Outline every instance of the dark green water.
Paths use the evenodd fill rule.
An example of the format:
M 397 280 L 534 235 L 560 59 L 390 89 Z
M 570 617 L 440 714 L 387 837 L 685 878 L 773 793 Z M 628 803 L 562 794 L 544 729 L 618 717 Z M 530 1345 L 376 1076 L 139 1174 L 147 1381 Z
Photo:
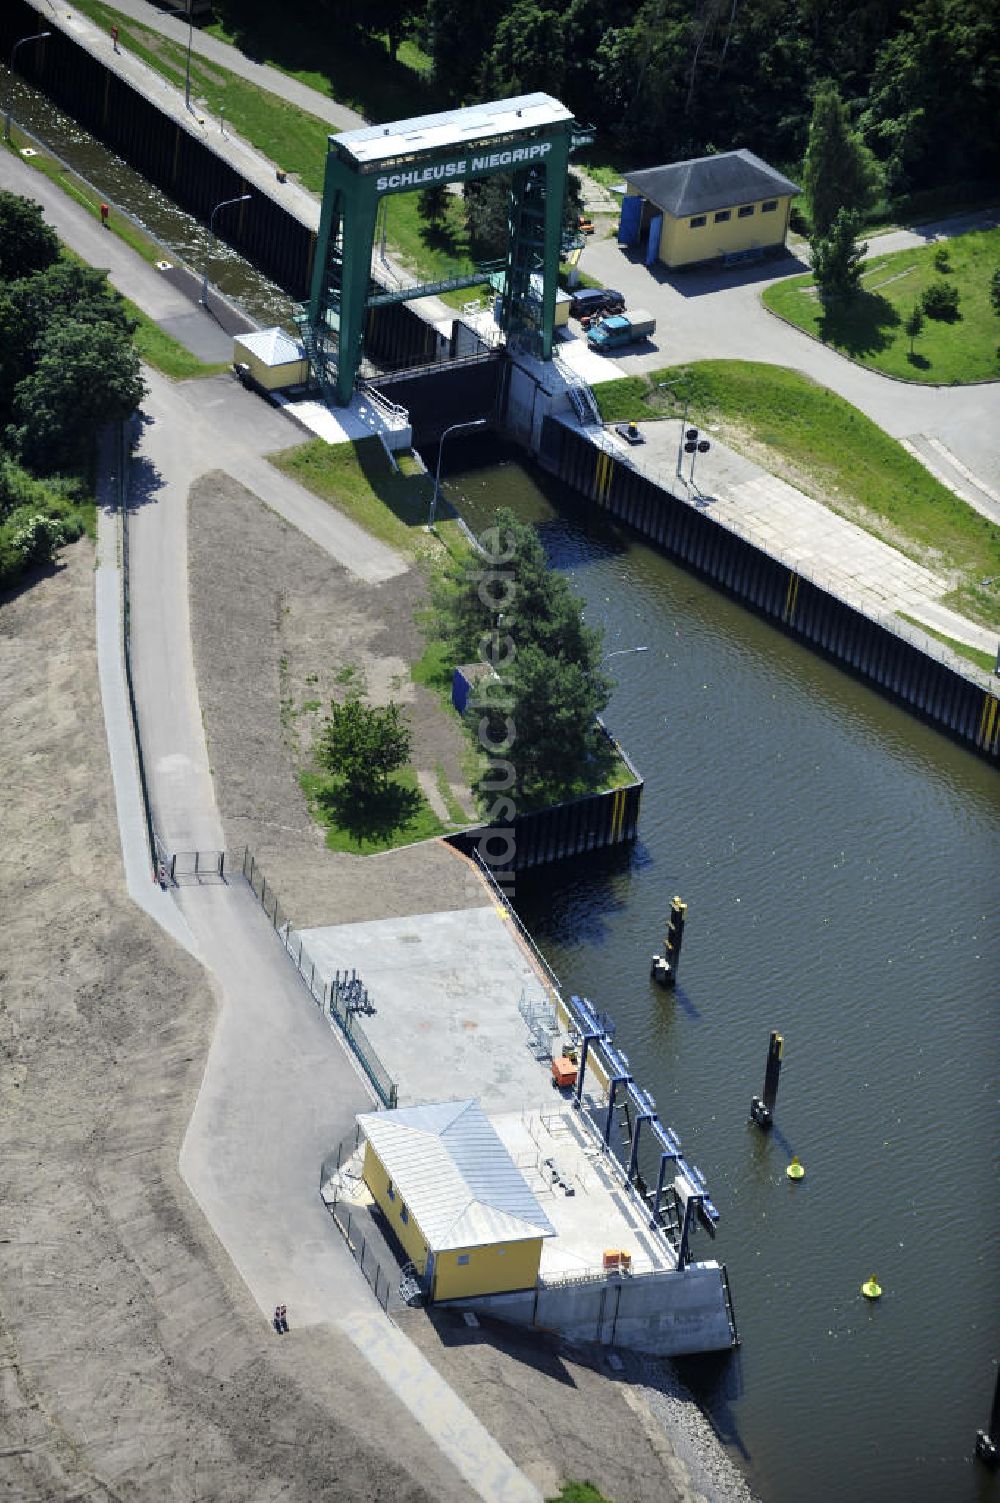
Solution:
M 619 681 L 606 718 L 646 777 L 640 841 L 631 854 L 572 861 L 520 882 L 514 901 L 562 981 L 610 1010 L 636 1073 L 705 1175 L 723 1219 L 715 1246 L 699 1237 L 696 1253 L 728 1264 L 743 1344 L 735 1358 L 685 1364 L 685 1376 L 765 1503 L 976 1503 L 1000 1498 L 1000 1483 L 971 1461 L 974 1432 L 987 1421 L 1000 1345 L 1000 1202 L 998 1184 L 1000 798 L 994 770 L 628 536 L 593 520 L 589 504 L 507 462 L 476 471 L 453 439 L 450 495 L 474 526 L 504 502 L 538 524 L 552 562 L 585 598 L 588 621 L 605 627 L 605 651 L 646 644 L 648 653 L 612 661 Z M 674 892 L 691 904 L 676 995 L 652 987 L 647 972 Z M 786 1037 L 775 1130 L 768 1138 L 747 1123 L 750 1096 L 761 1088 L 769 1028 Z M 858 1287 L 874 1271 L 886 1293 L 868 1306 Z M 793 1186 L 783 1172 L 793 1152 L 805 1163 L 807 1179 Z
M 129 213 L 141 226 L 164 245 L 169 255 L 201 274 L 207 267 L 211 283 L 240 305 L 260 324 L 292 324 L 292 303 L 285 293 L 261 274 L 220 239 L 212 239 L 206 226 L 184 211 L 54 105 L 45 95 L 30 87 L 23 79 L 6 77 L 2 86 L 11 92 L 12 113 L 17 124 L 37 138 L 114 206 Z

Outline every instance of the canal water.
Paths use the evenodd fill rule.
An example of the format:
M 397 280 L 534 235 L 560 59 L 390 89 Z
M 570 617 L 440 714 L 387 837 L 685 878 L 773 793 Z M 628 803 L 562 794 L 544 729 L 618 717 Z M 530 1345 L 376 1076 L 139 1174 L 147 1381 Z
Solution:
M 264 326 L 279 324 L 292 327 L 293 304 L 284 291 L 268 280 L 221 239 L 212 239 L 206 226 L 183 210 L 81 127 L 74 119 L 58 110 L 47 97 L 19 78 L 5 79 L 4 87 L 10 90 L 14 122 L 36 138 L 112 205 L 130 214 L 172 256 L 200 274 L 207 268 L 212 284 L 245 309 L 254 320 Z
M 552 563 L 584 597 L 588 622 L 605 628 L 605 652 L 645 645 L 647 653 L 612 660 L 617 683 L 606 717 L 646 778 L 639 844 L 630 853 L 573 860 L 519 880 L 514 902 L 568 991 L 585 993 L 612 1015 L 634 1071 L 707 1179 L 722 1220 L 714 1245 L 699 1231 L 694 1252 L 727 1263 L 743 1345 L 732 1358 L 688 1361 L 681 1367 L 734 1458 L 765 1503 L 979 1503 L 1000 1498 L 1000 1482 L 971 1461 L 975 1430 L 987 1422 L 1000 1346 L 1000 1198 L 998 1194 L 1000 784 L 990 767 L 601 518 L 587 502 L 495 451 L 483 469 L 451 439 L 449 495 L 474 527 L 504 503 L 537 524 Z M 677 992 L 654 989 L 647 972 L 675 892 L 690 904 Z M 750 1095 L 761 1091 L 769 1029 L 781 1030 L 786 1046 L 773 1133 L 748 1125 Z M 885 1293 L 877 1305 L 864 1302 L 859 1286 L 874 1272 Z M 793 1152 L 807 1169 L 798 1185 L 784 1175 Z

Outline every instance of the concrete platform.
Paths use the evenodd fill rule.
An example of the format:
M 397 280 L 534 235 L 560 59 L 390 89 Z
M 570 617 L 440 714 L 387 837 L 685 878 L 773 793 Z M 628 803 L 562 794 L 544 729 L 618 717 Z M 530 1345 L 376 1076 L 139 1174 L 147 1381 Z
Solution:
M 530 1046 L 529 1032 L 517 1008 L 523 992 L 543 1000 L 545 991 L 504 910 L 489 903 L 485 907 L 300 931 L 303 943 L 326 983 L 336 970 L 357 969 L 377 1008 L 373 1016 L 361 1016 L 360 1023 L 399 1090 L 399 1105 L 452 1099 L 475 1094 L 489 1115 L 552 1104 L 555 1097 L 547 1061 L 540 1063 Z
M 576 1111 L 560 1099 L 546 1110 L 492 1116 L 491 1123 L 558 1233 L 544 1241 L 539 1272 L 541 1283 L 602 1274 L 604 1252 L 613 1248 L 630 1253 L 632 1273 L 675 1270 L 676 1260 L 666 1239 L 651 1231 L 639 1205 L 625 1191 L 610 1167 L 594 1133 L 587 1130 Z

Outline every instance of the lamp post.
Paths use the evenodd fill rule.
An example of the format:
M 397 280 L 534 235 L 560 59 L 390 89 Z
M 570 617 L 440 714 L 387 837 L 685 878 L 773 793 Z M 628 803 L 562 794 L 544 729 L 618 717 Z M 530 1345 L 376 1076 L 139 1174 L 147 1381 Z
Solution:
M 14 59 L 19 48 L 29 43 L 49 38 L 53 34 L 49 31 L 45 31 L 24 37 L 15 42 L 10 55 L 10 71 L 12 76 L 11 80 L 13 84 Z M 9 142 L 12 117 L 12 97 L 8 103 L 4 119 L 4 139 Z
M 676 473 L 679 478 L 682 474 L 682 459 L 684 439 L 690 400 L 689 391 L 685 382 L 684 403 L 684 408 L 678 445 Z M 657 382 L 656 389 L 666 389 L 674 396 L 674 382 Z
M 191 66 L 193 35 L 193 0 L 188 0 L 187 16 L 189 28 L 186 57 L 185 82 L 185 107 L 190 111 L 191 71 Z
M 440 474 L 444 441 L 449 434 L 456 431 L 478 429 L 487 425 L 486 418 L 472 421 L 458 423 L 451 425 L 444 430 L 440 438 L 434 485 L 429 511 L 428 528 L 433 527 L 440 489 Z
M 208 282 L 209 267 L 212 259 L 212 248 L 215 242 L 215 216 L 223 208 L 248 201 L 253 195 L 245 194 L 237 197 L 222 201 L 212 209 L 210 217 L 210 234 L 212 238 L 204 270 L 201 296 L 199 301 L 203 306 L 207 306 Z

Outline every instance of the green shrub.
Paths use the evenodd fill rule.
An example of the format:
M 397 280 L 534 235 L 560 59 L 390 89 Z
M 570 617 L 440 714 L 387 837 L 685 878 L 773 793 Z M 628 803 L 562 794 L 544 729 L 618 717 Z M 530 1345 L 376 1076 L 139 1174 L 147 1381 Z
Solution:
M 947 246 L 942 245 L 936 249 L 933 258 L 933 262 L 937 271 L 943 274 L 949 273 L 952 269 Z
M 921 300 L 923 308 L 929 317 L 939 320 L 951 322 L 957 319 L 960 299 L 958 288 L 951 284 L 943 281 L 938 281 L 931 284 L 924 292 Z

